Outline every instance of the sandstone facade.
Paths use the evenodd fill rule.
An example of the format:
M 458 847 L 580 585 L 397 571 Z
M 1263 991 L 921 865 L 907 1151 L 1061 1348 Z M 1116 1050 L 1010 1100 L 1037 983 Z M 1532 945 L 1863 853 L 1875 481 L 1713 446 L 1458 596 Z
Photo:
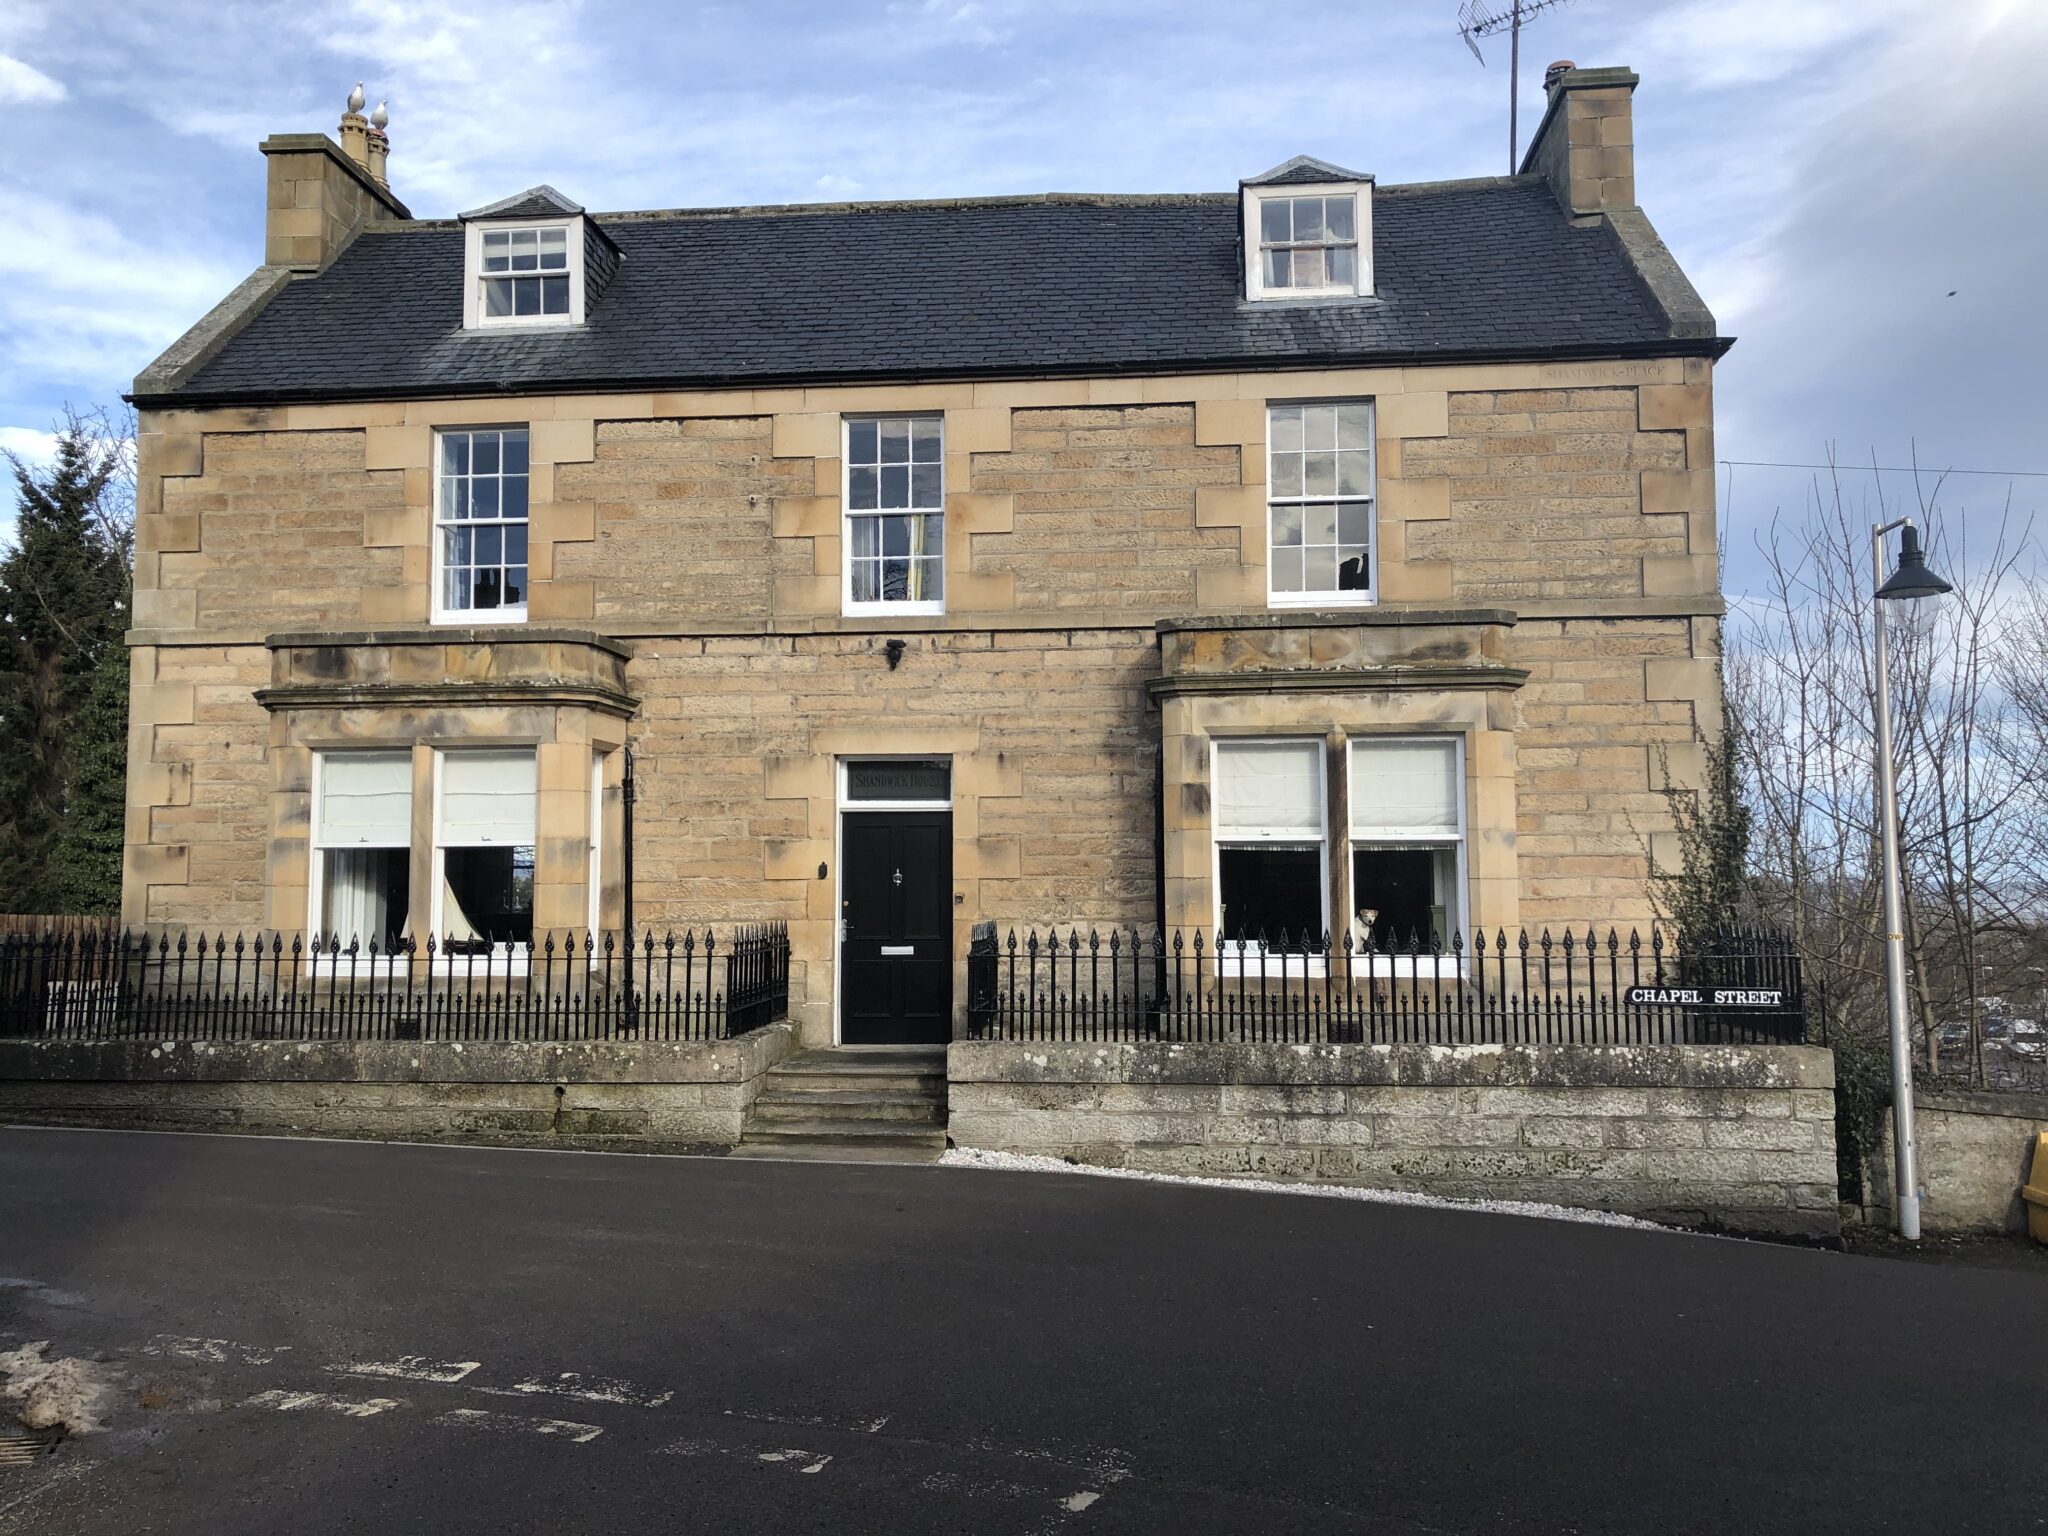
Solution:
M 972 924 L 1211 922 L 1210 839 L 1197 794 L 1212 734 L 1348 735 L 1422 728 L 1463 736 L 1472 923 L 1643 922 L 1653 859 L 1671 854 L 1664 783 L 1697 778 L 1700 741 L 1719 721 L 1710 363 L 1674 359 L 998 383 L 531 397 L 146 412 L 142 421 L 126 917 L 132 923 L 306 927 L 307 763 L 325 745 L 465 742 L 533 743 L 542 750 L 539 924 L 621 920 L 623 748 L 636 761 L 633 920 L 653 924 L 783 918 L 792 924 L 798 1006 L 809 1038 L 832 1039 L 840 759 L 905 753 L 952 759 L 955 956 Z M 1315 399 L 1372 400 L 1377 430 L 1378 602 L 1334 613 L 1272 608 L 1267 597 L 1266 406 Z M 945 419 L 945 614 L 868 616 L 843 611 L 842 419 L 877 410 L 934 413 Z M 463 424 L 527 425 L 532 436 L 530 594 L 527 626 L 436 632 L 430 602 L 434 431 Z M 594 827 L 601 890 L 587 889 Z

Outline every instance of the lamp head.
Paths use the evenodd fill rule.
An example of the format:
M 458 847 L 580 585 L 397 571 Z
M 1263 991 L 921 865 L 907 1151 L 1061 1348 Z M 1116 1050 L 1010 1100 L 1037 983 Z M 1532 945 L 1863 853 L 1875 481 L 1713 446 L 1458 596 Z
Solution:
M 1952 585 L 1929 570 L 1925 561 L 1917 528 L 1908 522 L 1901 531 L 1901 544 L 1897 568 L 1874 595 L 1881 600 L 1908 600 L 1941 595 L 1953 591 Z

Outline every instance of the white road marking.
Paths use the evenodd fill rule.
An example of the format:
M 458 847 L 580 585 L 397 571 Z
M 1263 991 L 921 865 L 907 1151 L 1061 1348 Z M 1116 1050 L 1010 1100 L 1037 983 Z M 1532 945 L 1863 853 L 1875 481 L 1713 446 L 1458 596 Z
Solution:
M 336 1412 L 350 1417 L 367 1418 L 403 1405 L 402 1401 L 379 1397 L 363 1399 L 344 1398 L 329 1393 L 306 1391 L 291 1392 L 280 1389 L 270 1389 L 248 1398 L 243 1406 L 265 1407 L 284 1412 L 312 1409 Z
M 272 1363 L 277 1355 L 290 1351 L 291 1346 L 255 1346 L 227 1339 L 159 1334 L 141 1349 L 143 1354 L 157 1357 L 172 1356 L 204 1363 L 227 1363 L 231 1358 L 246 1364 L 265 1365 Z
M 1083 1490 L 1072 1495 L 1062 1501 L 1063 1507 L 1069 1511 L 1078 1513 L 1086 1509 L 1101 1497 L 1099 1491 Z
M 757 1452 L 750 1448 L 724 1445 L 717 1441 L 700 1437 L 692 1437 L 658 1448 L 661 1454 L 689 1456 L 721 1456 L 776 1465 L 801 1462 L 806 1464 L 794 1468 L 798 1473 L 812 1475 L 819 1473 L 833 1460 L 835 1456 L 803 1448 L 784 1448 Z
M 587 1443 L 603 1433 L 602 1426 L 544 1418 L 534 1418 L 469 1409 L 455 1409 L 429 1421 L 437 1424 L 509 1433 L 528 1433 L 565 1438 L 577 1444 Z
M 842 1419 L 823 1415 L 783 1414 L 761 1411 L 723 1409 L 724 1416 L 748 1421 L 811 1428 L 824 1428 L 853 1433 L 878 1434 L 891 1420 L 887 1415 L 871 1420 Z
M 758 1453 L 756 1459 L 763 1462 L 778 1463 L 793 1461 L 805 1461 L 811 1463 L 798 1469 L 801 1473 L 814 1474 L 819 1472 L 834 1458 L 829 1455 L 820 1456 L 817 1452 L 801 1449 L 786 1449 Z
M 419 1356 L 402 1356 L 391 1362 L 347 1362 L 326 1366 L 329 1371 L 339 1374 L 449 1384 L 459 1382 L 480 1367 L 480 1362 L 438 1362 Z
M 574 1372 L 565 1372 L 552 1379 L 531 1377 L 507 1387 L 477 1386 L 476 1390 L 502 1395 L 548 1395 L 611 1405 L 656 1408 L 668 1402 L 674 1395 L 672 1391 L 655 1391 L 626 1380 L 585 1375 Z

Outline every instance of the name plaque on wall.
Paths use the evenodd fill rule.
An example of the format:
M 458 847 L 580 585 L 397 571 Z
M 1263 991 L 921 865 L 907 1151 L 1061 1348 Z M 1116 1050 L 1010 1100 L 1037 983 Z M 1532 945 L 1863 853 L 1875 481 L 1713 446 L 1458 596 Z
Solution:
M 1737 1008 L 1782 1008 L 1787 1006 L 1784 989 L 1756 988 L 1720 988 L 1665 986 L 1635 986 L 1624 990 L 1624 1003 L 1630 1006 L 1682 1006 Z

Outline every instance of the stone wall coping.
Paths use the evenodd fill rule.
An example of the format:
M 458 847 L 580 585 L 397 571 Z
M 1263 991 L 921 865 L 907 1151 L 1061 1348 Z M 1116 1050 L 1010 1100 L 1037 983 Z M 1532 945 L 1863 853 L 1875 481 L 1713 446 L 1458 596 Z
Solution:
M 948 1077 L 952 1082 L 1372 1086 L 1679 1087 L 1693 1089 L 1833 1089 L 1834 1057 L 1827 1048 L 1799 1046 L 1280 1045 L 1243 1043 L 955 1041 L 948 1049 Z
M 519 625 L 481 626 L 444 626 L 382 630 L 351 629 L 347 630 L 278 632 L 266 635 L 261 643 L 273 650 L 346 646 L 538 644 L 572 644 L 588 646 L 631 661 L 635 648 L 626 640 L 587 629 Z
M 2048 1094 L 2010 1091 L 1945 1089 L 1931 1091 L 1915 1090 L 1915 1110 L 1933 1110 L 1974 1115 L 2001 1117 L 2034 1122 L 2048 1127 Z
M 441 708 L 581 705 L 625 720 L 638 711 L 638 699 L 618 691 L 559 681 L 503 681 L 479 683 L 453 682 L 418 684 L 379 683 L 291 685 L 255 689 L 252 696 L 261 707 L 273 711 L 319 708 Z
M 1160 633 L 1406 626 L 1514 626 L 1518 621 L 1518 611 L 1505 608 L 1408 608 L 1376 606 L 1343 610 L 1285 610 L 1228 615 L 1188 616 L 1158 620 L 1154 627 Z
M 295 1041 L 259 1040 L 170 1042 L 142 1040 L 102 1041 L 0 1039 L 0 1080 L 58 1082 L 611 1083 L 745 1083 L 790 1052 L 794 1027 L 785 1021 L 731 1040 L 709 1041 Z

